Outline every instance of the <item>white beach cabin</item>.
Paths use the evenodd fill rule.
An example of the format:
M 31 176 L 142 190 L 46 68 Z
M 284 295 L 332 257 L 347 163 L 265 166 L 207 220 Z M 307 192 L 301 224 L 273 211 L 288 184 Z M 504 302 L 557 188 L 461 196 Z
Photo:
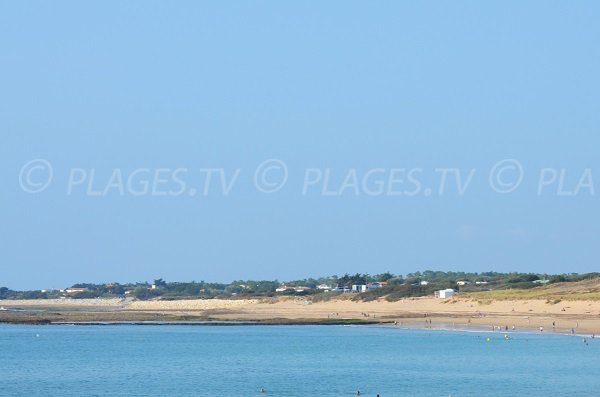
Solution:
M 454 295 L 455 293 L 456 292 L 452 289 L 446 289 L 444 290 L 439 290 L 435 291 L 435 298 L 441 299 L 445 299 L 450 297 Z

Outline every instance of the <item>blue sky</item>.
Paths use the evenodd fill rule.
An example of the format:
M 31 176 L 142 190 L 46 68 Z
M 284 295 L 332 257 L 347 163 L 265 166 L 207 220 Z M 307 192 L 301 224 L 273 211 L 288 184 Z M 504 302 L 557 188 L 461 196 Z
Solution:
M 598 270 L 600 182 L 600 57 L 598 16 L 600 7 L 597 2 L 297 2 L 3 2 L 0 6 L 0 118 L 1 144 L 0 284 L 15 288 L 62 287 L 76 282 L 143 281 L 160 277 L 170 280 L 288 279 L 348 272 L 406 272 L 428 269 L 487 271 L 584 272 Z M 97 173 L 92 184 L 102 191 L 115 168 L 127 176 L 137 169 L 187 169 L 185 186 L 199 188 L 200 168 L 220 168 L 229 176 L 239 169 L 239 177 L 227 196 L 214 189 L 207 196 L 187 194 L 166 196 L 121 194 L 116 189 L 102 195 L 90 195 L 82 183 L 67 194 L 68 177 L 74 168 Z M 351 168 L 362 176 L 371 168 L 423 169 L 422 188 L 416 196 L 322 195 L 318 184 L 302 195 L 306 168 L 328 169 L 338 186 Z M 290 175 L 284 187 L 269 195 L 256 190 L 252 178 L 257 166 L 268 158 L 284 161 Z M 522 186 L 504 195 L 490 189 L 488 173 L 502 159 L 517 159 L 525 171 Z M 22 167 L 32 159 L 46 159 L 52 166 L 53 178 L 47 189 L 34 195 L 23 190 L 19 178 Z M 549 184 L 538 196 L 539 174 L 543 168 L 565 169 L 565 190 L 572 190 L 586 169 L 594 176 L 595 192 L 583 188 L 575 195 L 556 194 L 558 186 Z M 451 189 L 439 195 L 435 169 L 477 170 L 467 191 L 462 195 Z

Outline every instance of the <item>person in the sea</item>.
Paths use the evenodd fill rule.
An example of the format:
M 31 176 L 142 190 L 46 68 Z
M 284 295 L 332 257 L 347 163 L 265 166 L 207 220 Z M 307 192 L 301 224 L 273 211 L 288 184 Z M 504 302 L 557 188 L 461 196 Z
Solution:
M 360 396 L 361 394 L 360 390 L 357 390 L 356 393 L 357 396 Z

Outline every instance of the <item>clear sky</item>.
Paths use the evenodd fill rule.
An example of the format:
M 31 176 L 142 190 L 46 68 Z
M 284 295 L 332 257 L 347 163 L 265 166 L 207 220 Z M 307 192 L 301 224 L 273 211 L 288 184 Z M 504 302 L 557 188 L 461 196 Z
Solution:
M 163 2 L 141 1 L 55 2 L 5 1 L 0 4 L 0 177 L 4 183 L 0 197 L 0 284 L 17 289 L 67 286 L 76 282 L 143 281 L 161 277 L 169 281 L 296 278 L 352 272 L 407 272 L 427 269 L 485 271 L 585 272 L 599 270 L 600 196 L 600 4 L 592 1 L 314 2 Z M 503 159 L 516 159 L 524 174 L 516 190 L 499 194 L 490 182 L 490 171 Z M 264 193 L 253 180 L 259 164 L 276 158 L 287 167 L 287 182 L 276 192 Z M 386 186 L 384 194 L 369 194 L 372 185 L 388 184 L 392 169 L 417 170 L 413 176 L 422 183 Z M 440 168 L 459 170 L 462 183 L 476 170 L 462 194 L 450 181 L 440 189 Z M 49 170 L 22 168 L 36 158 L 53 167 L 50 184 L 36 194 Z M 269 166 L 266 175 L 257 179 L 271 188 L 285 173 Z M 496 178 L 507 191 L 518 166 Z M 159 174 L 156 193 L 140 190 L 145 178 L 153 182 Z M 227 183 L 239 168 L 238 175 L 227 194 L 219 186 L 221 174 Z M 362 185 L 342 189 L 345 178 L 352 185 L 352 168 Z M 207 168 L 218 170 L 204 195 Z M 129 177 L 137 188 L 123 185 Z

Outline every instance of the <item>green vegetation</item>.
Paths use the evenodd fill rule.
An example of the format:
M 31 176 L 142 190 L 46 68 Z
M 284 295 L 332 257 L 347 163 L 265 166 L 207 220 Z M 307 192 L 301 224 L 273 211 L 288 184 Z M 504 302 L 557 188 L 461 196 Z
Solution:
M 146 282 L 120 284 L 116 283 L 98 284 L 82 283 L 60 290 L 14 291 L 5 287 L 0 288 L 0 299 L 101 298 L 123 298 L 130 297 L 144 300 L 157 298 L 165 300 L 181 299 L 232 298 L 291 296 L 308 297 L 314 302 L 334 299 L 349 299 L 359 301 L 370 301 L 380 299 L 395 301 L 403 298 L 433 295 L 434 291 L 441 289 L 452 288 L 460 292 L 462 296 L 485 302 L 491 299 L 528 298 L 548 299 L 548 302 L 560 302 L 560 299 L 573 299 L 568 287 L 557 290 L 554 285 L 567 285 L 600 278 L 600 273 L 551 275 L 545 274 L 488 272 L 478 273 L 429 271 L 410 273 L 404 276 L 388 272 L 375 275 L 359 274 L 293 280 L 283 283 L 276 280 L 237 280 L 230 283 L 190 282 L 168 282 L 162 279 L 157 279 L 150 283 Z M 577 299 L 600 299 L 600 287 L 577 292 Z M 347 293 L 355 285 L 369 285 L 368 291 L 359 293 Z

